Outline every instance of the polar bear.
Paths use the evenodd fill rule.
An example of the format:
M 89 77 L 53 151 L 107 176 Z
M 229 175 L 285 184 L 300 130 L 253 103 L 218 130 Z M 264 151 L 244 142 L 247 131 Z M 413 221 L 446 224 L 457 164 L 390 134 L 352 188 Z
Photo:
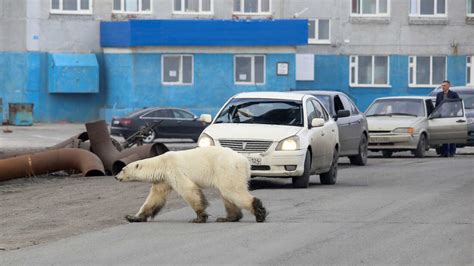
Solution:
M 246 157 L 228 148 L 211 146 L 213 147 L 203 147 L 181 151 L 170 151 L 159 156 L 133 162 L 124 167 L 115 178 L 120 181 L 139 181 L 152 183 L 152 187 L 144 203 L 136 215 L 128 215 L 124 217 L 130 222 L 146 222 L 149 217 L 155 217 L 165 204 L 167 195 L 174 189 L 193 209 L 198 216 L 190 222 L 203 223 L 207 221 L 208 215 L 205 210 L 208 204 L 200 188 L 213 187 L 219 189 L 227 214 L 226 218 L 218 218 L 216 222 L 238 222 L 242 217 L 242 208 L 251 212 L 256 218 L 256 222 L 264 222 L 267 215 L 266 210 L 259 199 L 251 195 L 248 190 L 248 181 L 250 177 L 250 166 Z

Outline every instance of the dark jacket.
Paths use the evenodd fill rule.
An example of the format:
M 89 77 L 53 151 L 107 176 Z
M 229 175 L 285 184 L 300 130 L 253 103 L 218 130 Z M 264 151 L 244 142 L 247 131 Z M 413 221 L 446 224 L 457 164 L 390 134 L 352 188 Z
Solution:
M 459 96 L 456 92 L 449 90 L 448 91 L 447 98 L 450 99 L 457 99 L 461 98 Z M 444 92 L 442 91 L 436 95 L 436 102 L 435 106 L 438 106 L 443 100 L 443 96 Z

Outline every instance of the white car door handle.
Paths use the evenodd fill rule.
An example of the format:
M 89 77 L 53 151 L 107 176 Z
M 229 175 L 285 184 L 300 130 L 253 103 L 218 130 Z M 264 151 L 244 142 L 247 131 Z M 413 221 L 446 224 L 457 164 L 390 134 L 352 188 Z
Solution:
M 467 121 L 465 120 L 461 119 L 456 121 L 458 123 L 463 123 Z

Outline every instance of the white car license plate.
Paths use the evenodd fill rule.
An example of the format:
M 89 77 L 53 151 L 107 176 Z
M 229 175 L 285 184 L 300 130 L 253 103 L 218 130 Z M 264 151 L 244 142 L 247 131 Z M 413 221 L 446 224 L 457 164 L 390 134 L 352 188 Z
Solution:
M 249 161 L 250 164 L 253 165 L 261 165 L 262 159 L 257 157 L 247 157 Z
M 389 142 L 390 140 L 388 138 L 384 137 L 370 137 L 370 142 L 374 142 L 378 143 Z
M 118 125 L 120 123 L 118 122 L 120 121 L 117 120 L 113 121 L 114 126 L 115 125 Z

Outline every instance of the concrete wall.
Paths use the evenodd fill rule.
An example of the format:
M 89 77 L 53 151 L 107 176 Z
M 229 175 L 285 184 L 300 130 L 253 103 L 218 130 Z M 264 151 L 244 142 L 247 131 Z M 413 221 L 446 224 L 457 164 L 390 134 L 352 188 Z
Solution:
M 23 51 L 26 49 L 26 45 L 24 37 L 26 30 L 26 0 L 0 0 L 0 51 Z

